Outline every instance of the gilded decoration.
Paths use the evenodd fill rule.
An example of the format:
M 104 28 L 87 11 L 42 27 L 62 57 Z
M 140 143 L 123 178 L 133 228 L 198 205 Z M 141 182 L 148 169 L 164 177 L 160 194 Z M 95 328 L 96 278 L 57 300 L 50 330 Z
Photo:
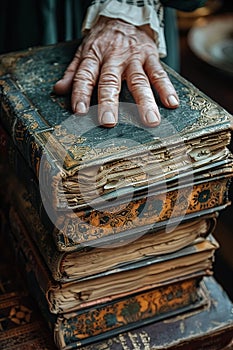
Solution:
M 62 325 L 62 330 L 66 332 L 64 336 L 67 343 L 80 340 L 119 328 L 124 327 L 124 325 L 135 324 L 140 323 L 144 320 L 153 319 L 160 315 L 164 314 L 188 305 L 197 299 L 196 280 L 187 280 L 187 281 L 176 283 L 160 288 L 127 298 L 126 300 L 117 301 L 108 305 L 98 306 L 85 312 L 80 312 L 72 323 L 67 319 L 63 319 Z
M 194 130 L 198 128 L 207 126 L 216 123 L 222 122 L 228 118 L 229 118 L 229 116 L 226 111 L 225 111 L 205 96 L 201 96 L 196 90 L 185 87 L 182 88 L 189 100 L 189 102 L 191 110 L 197 111 L 201 112 L 199 117 L 194 123 L 183 130 L 183 132 L 189 132 L 190 130 Z
M 206 210 L 226 204 L 225 192 L 229 179 L 225 178 L 220 181 L 218 180 L 177 190 L 155 195 L 147 198 L 143 198 L 118 206 L 112 207 L 111 210 L 107 209 L 99 210 L 90 209 L 74 212 L 71 218 L 60 216 L 57 223 L 63 237 L 63 241 L 67 242 L 71 241 L 79 243 L 86 242 L 90 242 L 98 238 L 119 233 L 124 231 L 140 227 L 151 225 L 158 222 L 163 222 L 168 220 L 172 217 L 181 217 L 199 211 Z

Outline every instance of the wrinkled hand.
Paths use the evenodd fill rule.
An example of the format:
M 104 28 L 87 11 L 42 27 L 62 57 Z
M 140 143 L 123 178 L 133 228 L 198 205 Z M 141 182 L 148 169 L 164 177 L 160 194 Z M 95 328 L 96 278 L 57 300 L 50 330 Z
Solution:
M 117 123 L 119 96 L 122 80 L 125 79 L 138 107 L 142 122 L 147 126 L 157 126 L 160 122 L 160 114 L 151 89 L 150 82 L 157 91 L 164 106 L 170 108 L 175 108 L 179 106 L 178 97 L 174 88 L 159 61 L 159 55 L 156 45 L 148 33 L 142 29 L 117 19 L 110 19 L 105 17 L 101 17 L 98 22 L 85 38 L 77 51 L 73 60 L 68 67 L 62 79 L 57 82 L 54 87 L 54 92 L 58 94 L 65 94 L 72 90 L 71 103 L 73 112 L 80 115 L 88 113 L 90 101 L 94 86 L 98 83 L 98 115 L 99 123 L 107 127 L 112 127 Z

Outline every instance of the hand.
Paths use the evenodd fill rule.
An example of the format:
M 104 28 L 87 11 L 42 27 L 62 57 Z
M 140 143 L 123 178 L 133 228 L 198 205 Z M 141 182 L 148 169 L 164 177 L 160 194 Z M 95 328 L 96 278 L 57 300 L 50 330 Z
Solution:
M 84 39 L 77 51 L 74 58 L 68 67 L 62 79 L 57 82 L 54 87 L 54 92 L 58 94 L 65 94 L 72 90 L 71 103 L 73 112 L 80 115 L 88 113 L 90 101 L 94 86 L 98 83 L 98 115 L 99 123 L 107 127 L 112 127 L 117 123 L 119 96 L 122 80 L 126 79 L 127 85 L 133 96 L 135 101 L 138 106 L 141 119 L 144 125 L 154 127 L 160 123 L 160 114 L 151 89 L 150 82 L 157 91 L 164 106 L 168 108 L 176 108 L 179 104 L 176 92 L 160 62 L 157 47 L 147 31 L 149 27 L 139 28 L 118 19 L 111 19 L 104 17 L 100 17 L 99 21 Z

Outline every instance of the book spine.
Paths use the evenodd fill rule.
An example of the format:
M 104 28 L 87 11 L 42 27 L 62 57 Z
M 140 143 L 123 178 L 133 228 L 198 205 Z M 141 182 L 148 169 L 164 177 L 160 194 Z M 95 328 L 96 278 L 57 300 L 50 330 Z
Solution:
M 114 238 L 117 240 L 126 239 L 140 233 L 166 226 L 168 224 L 172 224 L 204 215 L 225 209 L 231 203 L 228 196 L 231 179 L 223 175 L 220 179 L 211 179 L 206 182 L 197 184 L 192 187 L 186 187 L 160 194 L 156 194 L 150 197 L 145 197 L 140 199 L 132 200 L 126 205 L 122 204 L 118 206 L 107 208 L 103 210 L 89 209 L 78 211 L 73 211 L 64 215 L 58 215 L 56 224 L 63 236 L 61 239 L 65 240 L 69 242 L 69 238 L 73 239 L 73 244 L 83 244 L 95 245 L 97 241 L 100 244 Z
M 173 283 L 166 286 L 135 295 L 130 296 L 114 302 L 96 306 L 82 312 L 73 313 L 71 317 L 65 315 L 58 317 L 54 333 L 55 337 L 55 341 L 59 348 L 66 348 L 72 347 L 72 344 L 79 344 L 79 346 L 89 343 L 101 338 L 106 338 L 110 335 L 117 334 L 126 330 L 132 329 L 140 325 L 146 324 L 179 314 L 180 315 L 186 311 L 201 305 L 202 301 L 198 292 L 199 278 L 192 278 L 182 282 Z
M 57 281 L 62 281 L 64 276 L 60 268 L 62 259 L 66 253 L 60 252 L 56 249 L 52 235 L 42 224 L 34 208 L 30 204 L 26 192 L 20 192 L 19 188 L 20 195 L 22 194 L 22 199 L 20 202 L 13 193 L 12 197 L 15 205 L 11 204 L 10 211 L 10 215 L 13 220 L 17 221 L 19 227 L 23 229 L 24 223 L 27 228 L 32 239 L 38 248 L 43 258 L 53 277 Z
M 50 275 L 50 273 L 37 247 L 33 243 L 29 237 L 25 228 L 19 218 L 11 207 L 9 209 L 9 225 L 11 236 L 15 238 L 11 240 L 15 241 L 14 242 L 16 256 L 24 256 L 27 261 L 25 268 L 25 271 L 27 271 L 28 275 L 34 275 L 43 294 L 46 298 L 49 305 L 49 297 L 48 295 L 50 290 L 53 286 L 53 281 Z
M 32 205 L 35 209 L 44 225 L 54 238 L 55 245 L 58 244 L 57 240 L 58 232 L 53 236 L 54 226 L 50 220 L 48 216 L 44 207 L 39 188 L 38 180 L 36 176 L 26 162 L 22 155 L 19 151 L 15 146 L 12 141 L 9 134 L 0 123 L 0 153 L 1 157 L 4 161 L 4 167 L 11 179 L 8 178 L 8 182 L 5 178 L 6 187 L 8 187 L 8 192 L 11 192 L 10 197 L 14 196 L 15 191 L 21 189 L 21 184 L 25 187 L 26 191 L 24 195 L 30 201 Z
M 38 172 L 43 149 L 42 145 L 37 138 L 37 134 L 54 130 L 44 119 L 39 112 L 30 101 L 25 94 L 21 91 L 20 86 L 17 85 L 9 75 L 1 77 L 0 81 L 1 91 L 1 108 L 0 119 L 11 136 L 13 141 L 37 176 L 38 176 Z
M 127 332 L 122 332 L 112 337 L 81 347 L 80 350 L 140 350 L 138 349 L 152 350 L 156 349 L 160 350 L 164 349 L 169 350 L 220 350 L 227 349 L 231 349 L 233 338 L 232 307 L 232 303 L 227 295 L 213 277 L 205 277 L 201 283 L 202 289 L 207 298 L 208 303 L 208 307 L 201 308 L 187 313 L 180 317 L 170 318 L 147 325 L 142 325 L 135 329 Z M 63 349 L 74 349 L 74 346 L 70 346 Z
M 53 238 L 59 251 L 76 250 L 82 244 L 94 244 L 113 237 L 119 239 L 129 237 L 143 230 L 145 232 L 152 228 L 166 227 L 166 223 L 176 223 L 176 221 L 184 220 L 222 210 L 232 203 L 228 198 L 231 181 L 231 176 L 223 175 L 216 179 L 210 178 L 192 186 L 185 186 L 179 189 L 169 190 L 165 193 L 158 193 L 151 196 L 132 200 L 128 203 L 123 203 L 100 210 L 91 208 L 76 211 L 74 210 L 65 211 L 59 210 L 53 212 L 54 216 L 50 218 L 43 204 L 37 179 L 28 168 L 21 154 L 11 144 L 9 138 L 5 146 L 8 151 L 9 157 L 13 170 L 25 186 L 30 196 L 30 200 L 37 211 L 44 226 L 53 232 Z M 52 186 L 48 187 L 52 190 Z

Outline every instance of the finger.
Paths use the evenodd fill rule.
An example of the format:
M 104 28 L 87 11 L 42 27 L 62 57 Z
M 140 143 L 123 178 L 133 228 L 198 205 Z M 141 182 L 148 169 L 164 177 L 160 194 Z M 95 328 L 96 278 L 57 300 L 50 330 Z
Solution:
M 81 115 L 86 114 L 89 108 L 92 93 L 98 79 L 100 66 L 99 60 L 94 56 L 88 56 L 81 62 L 77 71 L 74 76 L 73 81 L 72 94 L 71 99 L 71 103 L 73 112 Z
M 123 72 L 123 68 L 121 64 L 117 64 L 114 62 L 109 62 L 104 64 L 103 64 L 98 85 L 98 104 L 99 106 L 98 111 L 98 115 L 99 123 L 107 127 L 111 127 L 115 126 L 118 120 L 118 113 L 119 95 L 121 87 L 121 77 Z
M 169 108 L 177 108 L 179 105 L 179 99 L 177 94 L 167 74 L 158 60 L 158 57 L 155 55 L 151 55 L 146 59 L 145 63 L 144 68 L 148 76 L 151 83 L 154 87 L 158 93 L 161 101 L 164 105 L 165 106 Z
M 72 61 L 67 68 L 62 78 L 56 82 L 53 89 L 56 94 L 61 95 L 66 94 L 70 92 L 72 88 L 73 80 L 75 74 L 78 68 L 80 62 L 81 56 L 81 48 L 80 46 L 78 50 L 77 50 L 75 55 Z
M 133 96 L 136 103 L 138 107 L 142 122 L 147 126 L 152 126 L 150 127 L 157 126 L 160 122 L 160 114 L 156 103 L 154 97 L 148 78 L 145 73 L 142 66 L 141 62 L 138 60 L 133 60 L 127 67 L 125 74 L 128 87 Z

